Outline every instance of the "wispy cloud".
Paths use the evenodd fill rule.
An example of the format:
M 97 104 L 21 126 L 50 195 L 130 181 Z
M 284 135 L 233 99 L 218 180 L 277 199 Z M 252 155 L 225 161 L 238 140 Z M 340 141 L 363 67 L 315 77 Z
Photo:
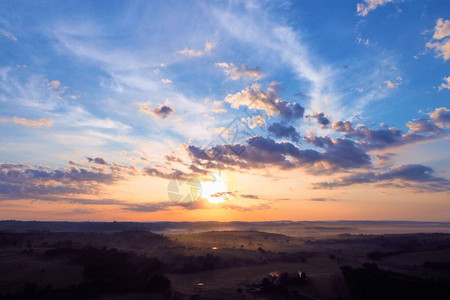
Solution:
M 251 68 L 244 64 L 243 64 L 239 67 L 234 65 L 233 63 L 228 63 L 223 62 L 214 64 L 218 67 L 222 68 L 227 75 L 233 80 L 238 80 L 242 78 L 247 78 L 251 79 L 258 80 L 264 77 L 264 74 L 259 67 Z
M 17 40 L 17 38 L 11 33 L 2 29 L 0 29 L 0 35 L 1 35 L 11 40 L 16 42 Z
M 393 3 L 397 1 L 398 0 L 363 0 L 362 2 L 358 3 L 357 4 L 357 14 L 360 16 L 367 16 L 369 12 L 388 3 Z
M 10 122 L 26 126 L 35 127 L 49 127 L 53 125 L 54 124 L 54 120 L 50 119 L 45 119 L 33 120 L 24 118 L 14 117 L 12 118 L 0 118 L 0 123 L 9 122 Z
M 196 50 L 187 48 L 187 47 L 179 52 L 181 54 L 192 57 L 201 57 L 206 54 L 210 52 L 216 45 L 215 43 L 209 42 L 207 43 L 205 43 L 203 50 Z
M 394 167 L 385 171 L 356 173 L 351 175 L 341 177 L 334 181 L 330 182 L 322 182 L 313 184 L 314 188 L 319 189 L 334 188 L 359 184 L 375 183 L 382 182 L 380 183 L 390 182 L 383 187 L 410 189 L 417 191 L 438 192 L 450 192 L 450 181 L 444 178 L 435 176 L 433 169 L 422 165 L 414 164 L 408 164 Z M 391 181 L 395 181 L 392 184 Z
M 446 77 L 443 78 L 444 82 L 439 86 L 439 90 L 446 89 L 450 89 L 450 76 Z

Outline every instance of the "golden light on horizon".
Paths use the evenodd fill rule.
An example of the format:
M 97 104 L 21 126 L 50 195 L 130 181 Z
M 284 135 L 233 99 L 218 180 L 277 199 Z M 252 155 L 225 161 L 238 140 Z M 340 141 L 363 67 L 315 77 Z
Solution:
M 214 174 L 214 180 L 210 181 L 202 181 L 202 197 L 206 199 L 209 203 L 213 204 L 217 204 L 222 203 L 230 199 L 231 195 L 230 195 L 228 186 L 226 178 L 224 174 Z

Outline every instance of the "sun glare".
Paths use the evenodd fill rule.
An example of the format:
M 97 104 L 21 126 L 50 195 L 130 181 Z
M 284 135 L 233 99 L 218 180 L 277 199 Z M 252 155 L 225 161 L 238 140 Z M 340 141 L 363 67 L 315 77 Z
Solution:
M 202 196 L 210 203 L 216 204 L 224 202 L 231 197 L 228 191 L 228 187 L 225 180 L 224 175 L 216 175 L 213 181 L 202 181 Z

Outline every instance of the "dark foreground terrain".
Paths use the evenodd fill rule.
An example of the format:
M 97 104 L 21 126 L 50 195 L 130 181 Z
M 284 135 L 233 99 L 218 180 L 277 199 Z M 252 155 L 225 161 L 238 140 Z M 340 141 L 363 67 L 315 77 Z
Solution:
M 135 226 L 131 223 L 44 223 L 2 221 L 0 227 L 0 299 L 449 299 L 450 291 L 450 236 L 447 223 L 435 224 L 344 222 L 225 223 L 189 223 L 182 226 L 169 223 L 140 223 Z M 443 233 L 412 233 L 411 228 L 427 232 L 432 228 Z M 380 234 L 384 231 L 396 234 Z

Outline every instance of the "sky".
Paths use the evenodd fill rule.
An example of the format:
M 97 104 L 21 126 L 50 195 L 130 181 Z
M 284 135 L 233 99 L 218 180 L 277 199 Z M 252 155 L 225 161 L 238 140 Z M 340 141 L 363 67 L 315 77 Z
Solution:
M 359 220 L 405 220 L 450 221 L 450 143 L 448 135 L 450 124 L 450 2 L 445 0 L 269 1 L 4 1 L 0 1 L 0 219 L 99 221 L 184 221 Z

